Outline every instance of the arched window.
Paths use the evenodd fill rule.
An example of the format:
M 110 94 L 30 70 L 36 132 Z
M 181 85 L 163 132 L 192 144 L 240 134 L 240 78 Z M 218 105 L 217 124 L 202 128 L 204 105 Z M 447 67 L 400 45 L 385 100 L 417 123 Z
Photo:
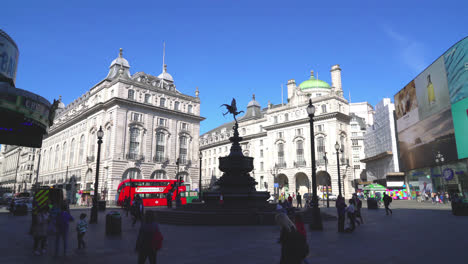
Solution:
M 73 138 L 71 142 L 70 149 L 69 165 L 74 165 L 74 155 L 75 143 L 75 139 Z
M 79 157 L 78 164 L 82 162 L 83 162 L 84 151 L 85 143 L 85 138 L 83 134 L 80 139 L 79 146 Z
M 181 136 L 180 138 L 180 142 L 179 147 L 180 145 L 179 152 L 179 159 L 180 164 L 187 164 L 188 148 L 188 140 L 186 136 Z
M 160 107 L 165 107 L 165 105 L 166 99 L 164 98 L 160 98 Z
M 138 155 L 140 151 L 140 144 L 139 139 L 140 131 L 138 128 L 134 127 L 133 127 L 131 128 L 130 129 L 130 139 L 129 158 L 132 159 L 137 159 Z
M 279 143 L 277 146 L 278 150 L 278 166 L 281 167 L 286 167 L 285 161 L 284 158 L 284 145 L 283 143 Z
M 192 105 L 188 105 L 188 113 L 193 113 L 193 106 Z
M 67 153 L 67 144 L 68 143 L 64 142 L 62 150 L 62 167 L 66 167 L 68 163 L 66 161 L 67 155 L 66 151 Z
M 109 127 L 107 128 L 106 137 L 106 144 L 105 157 L 108 158 L 110 157 L 111 137 L 111 127 Z
M 128 169 L 124 174 L 123 173 L 122 180 L 131 179 L 141 179 L 141 174 L 139 170 L 135 168 L 130 168 L 132 169 Z
M 48 161 L 48 168 L 49 170 L 53 170 L 54 167 L 52 166 L 53 162 L 53 150 L 52 146 L 49 150 Z
M 175 102 L 174 105 L 174 110 L 177 110 L 178 112 L 179 108 L 180 103 L 179 102 Z
M 132 100 L 136 99 L 133 97 L 135 97 L 134 92 L 135 94 L 134 90 L 129 89 L 128 92 L 128 99 Z
M 55 169 L 58 169 L 60 167 L 59 154 L 60 148 L 59 150 L 59 145 L 57 145 L 55 151 Z
M 296 154 L 297 164 L 301 166 L 305 165 L 304 154 L 303 142 L 302 140 L 298 140 L 296 143 Z
M 145 103 L 150 103 L 151 97 L 151 95 L 149 94 L 145 94 Z
M 289 116 L 287 112 L 285 115 L 284 113 L 284 118 L 285 120 L 283 121 L 288 121 L 289 120 Z
M 155 162 L 163 162 L 165 161 L 164 157 L 165 153 L 165 134 L 161 132 L 158 132 L 156 135 L 156 151 Z
M 42 169 L 44 172 L 47 168 L 47 150 L 44 150 L 43 157 L 42 165 Z
M 90 141 L 89 144 L 90 144 L 89 149 L 89 153 L 88 155 L 92 157 L 93 155 L 94 157 L 95 149 L 95 144 L 96 140 L 94 139 L 97 139 L 94 132 L 90 134 L 89 141 Z
M 166 176 L 166 172 L 163 170 L 158 170 L 152 173 L 154 174 L 151 175 L 151 179 L 167 179 Z
M 320 137 L 316 139 L 317 141 L 317 152 L 318 154 L 317 159 L 319 164 L 322 164 L 320 163 L 324 162 L 325 150 L 325 141 L 323 137 Z

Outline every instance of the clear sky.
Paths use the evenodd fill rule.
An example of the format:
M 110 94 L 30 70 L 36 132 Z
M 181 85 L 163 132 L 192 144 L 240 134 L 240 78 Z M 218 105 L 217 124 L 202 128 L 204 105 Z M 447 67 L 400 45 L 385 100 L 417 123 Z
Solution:
M 468 0 L 417 1 L 363 1 L 211 1 L 27 1 L 2 1 L 1 7 L 0 26 L 18 43 L 20 54 L 16 86 L 37 93 L 51 101 L 61 95 L 65 104 L 70 103 L 106 77 L 111 61 L 117 57 L 119 48 L 124 48 L 124 56 L 130 63 L 131 74 L 141 71 L 158 76 L 162 70 L 162 45 L 166 41 L 166 60 L 168 71 L 174 77 L 177 90 L 193 96 L 196 86 L 200 88 L 201 114 L 207 119 L 201 123 L 201 134 L 231 119 L 222 115 L 221 103 L 229 103 L 235 96 L 239 109 L 244 109 L 254 93 L 262 107 L 266 107 L 269 100 L 274 104 L 281 103 L 281 84 L 285 85 L 288 79 L 295 79 L 298 84 L 309 78 L 310 69 L 318 73 L 319 78 L 331 84 L 329 68 L 336 63 L 341 65 L 343 87 L 346 98 L 351 93 L 352 102 L 367 101 L 374 105 L 384 97 L 391 97 L 452 45 L 467 36 Z

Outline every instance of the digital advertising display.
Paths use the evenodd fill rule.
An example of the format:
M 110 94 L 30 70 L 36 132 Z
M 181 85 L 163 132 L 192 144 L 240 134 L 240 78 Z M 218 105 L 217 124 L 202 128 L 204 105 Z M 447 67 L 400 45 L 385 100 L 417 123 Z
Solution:
M 458 156 L 459 159 L 468 158 L 468 97 L 463 99 L 452 105 L 452 113 L 455 132 L 456 141 Z
M 451 103 L 454 104 L 460 100 L 468 97 L 468 37 L 457 43 L 451 48 L 443 55 L 446 69 L 449 89 L 450 99 Z
M 468 36 L 454 45 L 446 52 L 395 95 L 395 112 L 397 127 L 399 149 L 400 169 L 404 171 L 437 166 L 435 156 L 440 153 L 445 163 L 468 157 L 468 99 L 468 78 Z
M 16 43 L 10 38 L 10 36 L 0 29 L 0 81 L 6 81 L 10 82 L 14 85 L 16 79 L 17 65 L 19 53 Z

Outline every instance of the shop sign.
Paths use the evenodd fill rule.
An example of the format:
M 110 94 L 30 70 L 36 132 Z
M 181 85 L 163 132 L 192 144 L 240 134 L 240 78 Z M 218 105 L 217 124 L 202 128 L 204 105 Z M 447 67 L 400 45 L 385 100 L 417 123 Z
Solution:
M 449 181 L 453 179 L 454 175 L 454 171 L 451 168 L 447 168 L 443 170 L 443 176 L 446 181 Z
M 135 190 L 135 192 L 139 193 L 154 192 L 163 192 L 165 188 L 166 187 L 137 187 Z

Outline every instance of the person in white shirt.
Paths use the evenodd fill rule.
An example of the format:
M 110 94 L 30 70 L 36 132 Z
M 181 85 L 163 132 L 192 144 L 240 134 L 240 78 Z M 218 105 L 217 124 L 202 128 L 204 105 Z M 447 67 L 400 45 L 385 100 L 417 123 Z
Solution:
M 353 232 L 355 228 L 355 201 L 352 199 L 349 200 L 349 205 L 346 209 L 346 210 L 350 225 L 349 232 Z

